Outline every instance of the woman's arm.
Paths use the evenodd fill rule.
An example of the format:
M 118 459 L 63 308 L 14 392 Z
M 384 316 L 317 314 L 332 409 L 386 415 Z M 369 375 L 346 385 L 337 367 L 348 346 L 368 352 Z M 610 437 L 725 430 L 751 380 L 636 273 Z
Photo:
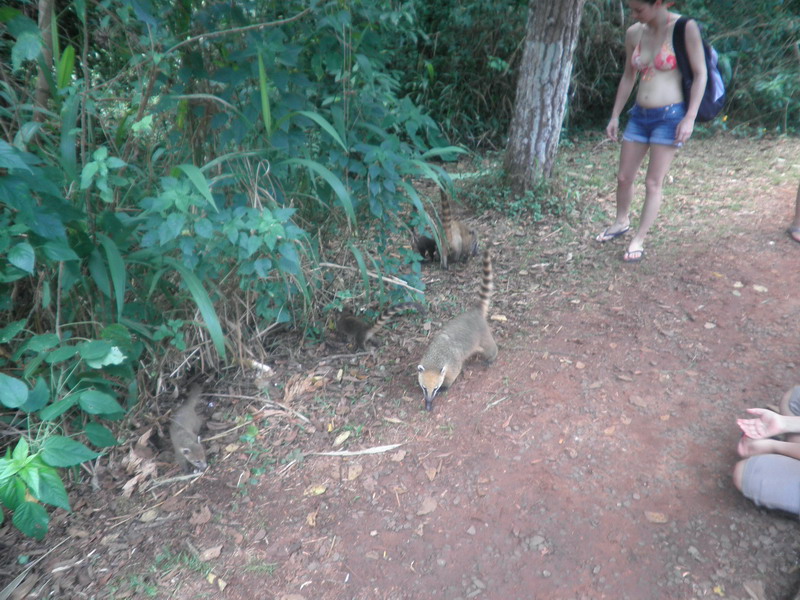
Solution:
M 626 57 L 623 72 L 617 90 L 610 120 L 606 129 L 607 136 L 616 141 L 619 133 L 619 117 L 631 93 L 636 82 L 637 74 L 636 70 L 632 66 L 631 59 L 634 48 L 641 35 L 638 29 L 641 25 L 635 24 L 627 29 L 625 39 Z
M 693 75 L 693 81 L 690 93 L 690 98 L 684 100 L 687 107 L 687 112 L 685 117 L 678 126 L 676 130 L 676 143 L 685 143 L 692 134 L 695 120 L 705 90 L 708 75 L 706 67 L 705 56 L 700 30 L 695 20 L 690 20 L 686 23 L 685 36 L 686 49 Z
M 754 408 L 750 408 L 746 411 L 758 417 L 754 419 L 737 419 L 737 423 L 744 434 L 751 438 L 756 439 L 768 438 L 787 433 L 800 433 L 800 417 L 782 415 L 768 409 Z

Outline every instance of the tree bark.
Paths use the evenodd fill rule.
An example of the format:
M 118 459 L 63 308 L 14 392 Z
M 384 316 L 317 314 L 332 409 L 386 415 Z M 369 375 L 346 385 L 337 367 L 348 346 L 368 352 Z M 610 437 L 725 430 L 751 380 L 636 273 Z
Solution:
M 38 5 L 38 24 L 43 43 L 42 52 L 43 63 L 48 69 L 53 63 L 52 34 L 52 20 L 54 0 L 39 0 Z M 42 71 L 40 66 L 36 87 L 35 100 L 35 105 L 42 109 L 47 109 L 48 101 L 50 97 L 50 91 L 45 74 Z M 44 121 L 44 111 L 37 111 L 34 115 L 34 121 Z
M 519 195 L 533 188 L 538 180 L 551 175 L 556 155 L 565 112 L 572 69 L 572 60 L 577 43 L 584 0 L 529 0 L 527 31 L 522 61 L 518 78 L 516 96 L 505 160 L 505 166 L 513 191 Z

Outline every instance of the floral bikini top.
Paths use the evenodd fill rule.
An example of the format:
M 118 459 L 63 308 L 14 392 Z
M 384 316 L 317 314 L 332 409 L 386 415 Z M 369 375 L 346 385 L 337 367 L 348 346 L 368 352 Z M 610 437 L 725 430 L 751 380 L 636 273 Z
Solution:
M 655 69 L 662 71 L 669 71 L 677 68 L 677 62 L 672 42 L 672 34 L 668 33 L 665 40 L 660 49 L 654 57 L 651 63 L 643 61 L 641 55 L 641 38 L 634 49 L 631 58 L 632 66 L 642 74 L 642 78 L 646 80 L 652 78 Z

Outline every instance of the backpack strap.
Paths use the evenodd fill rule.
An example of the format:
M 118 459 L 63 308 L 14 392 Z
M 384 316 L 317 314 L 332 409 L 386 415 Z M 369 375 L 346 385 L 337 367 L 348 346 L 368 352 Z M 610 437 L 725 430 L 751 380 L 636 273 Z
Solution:
M 677 63 L 683 78 L 691 80 L 693 75 L 686 48 L 685 39 L 685 31 L 687 22 L 691 19 L 682 15 L 674 25 L 673 34 L 673 49 L 675 53 Z

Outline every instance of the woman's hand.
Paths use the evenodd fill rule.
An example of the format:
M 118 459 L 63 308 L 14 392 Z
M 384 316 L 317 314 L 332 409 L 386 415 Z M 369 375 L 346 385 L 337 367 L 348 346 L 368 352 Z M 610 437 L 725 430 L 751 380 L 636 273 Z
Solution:
M 684 117 L 679 123 L 676 129 L 675 140 L 675 144 L 685 144 L 693 133 L 694 123 L 694 119 L 689 117 Z
M 606 134 L 608 138 L 614 141 L 618 141 L 619 129 L 619 117 L 612 117 L 609 122 L 606 128 Z

